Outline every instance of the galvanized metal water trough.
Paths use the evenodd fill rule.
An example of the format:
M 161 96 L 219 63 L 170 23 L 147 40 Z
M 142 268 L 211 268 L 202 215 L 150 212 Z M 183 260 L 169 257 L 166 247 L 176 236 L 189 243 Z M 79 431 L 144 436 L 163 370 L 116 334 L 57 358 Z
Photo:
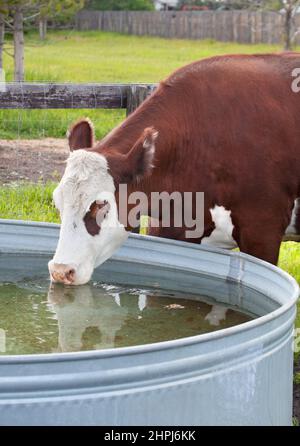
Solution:
M 292 278 L 277 268 L 243 254 L 210 249 L 168 240 L 132 235 L 115 256 L 95 271 L 94 277 L 99 280 L 142 286 L 157 286 L 166 289 L 218 297 L 221 302 L 236 305 L 260 317 L 244 324 L 207 334 L 160 343 L 98 351 L 16 356 L 0 356 L 0 424 L 5 425 L 231 425 L 290 425 L 292 421 L 293 332 L 298 286 Z M 0 220 L 0 281 L 11 281 L 48 273 L 46 265 L 55 248 L 59 229 L 58 225 Z M 19 262 L 15 262 L 16 256 L 25 262 Z M 246 292 L 251 289 L 251 296 Z

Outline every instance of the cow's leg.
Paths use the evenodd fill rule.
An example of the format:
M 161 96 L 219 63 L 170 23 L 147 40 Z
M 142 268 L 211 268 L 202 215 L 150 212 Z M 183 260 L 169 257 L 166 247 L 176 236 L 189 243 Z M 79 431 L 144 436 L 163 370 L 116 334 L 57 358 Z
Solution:
M 280 246 L 282 238 L 283 233 L 277 234 L 271 234 L 262 232 L 258 233 L 249 229 L 242 230 L 240 235 L 238 244 L 241 251 L 276 265 L 278 261 L 279 253 Z
M 233 219 L 234 226 L 233 235 L 234 239 L 236 240 L 241 251 L 271 263 L 273 264 L 277 264 L 279 255 L 280 246 L 286 225 L 282 214 L 269 212 L 270 214 L 264 216 L 264 212 L 257 210 L 250 216 L 244 216 L 243 219 Z

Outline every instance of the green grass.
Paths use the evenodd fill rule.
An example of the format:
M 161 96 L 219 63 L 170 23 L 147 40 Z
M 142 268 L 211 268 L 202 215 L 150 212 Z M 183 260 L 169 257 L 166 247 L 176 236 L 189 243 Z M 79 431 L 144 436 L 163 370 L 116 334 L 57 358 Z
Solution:
M 300 283 L 300 243 L 292 242 L 284 242 L 281 246 L 279 261 L 279 267 L 286 271 L 290 274 Z M 298 318 L 298 325 L 300 328 L 300 315 L 299 313 Z
M 93 31 L 85 32 L 51 32 L 45 42 L 40 42 L 36 33 L 27 35 L 25 39 L 26 49 L 25 57 L 26 81 L 85 82 L 83 81 L 102 82 L 156 82 L 165 77 L 173 70 L 192 61 L 217 54 L 236 53 L 252 53 L 276 51 L 282 48 L 277 45 L 270 45 L 264 44 L 252 45 L 218 42 L 211 40 L 196 41 L 190 40 L 166 39 L 150 37 L 130 36 L 113 33 Z M 12 59 L 6 55 L 4 61 L 8 81 L 12 79 Z
M 59 215 L 53 204 L 52 193 L 56 185 L 54 182 L 49 182 L 45 184 L 18 183 L 0 187 L 0 218 L 13 219 L 19 219 L 35 221 L 42 221 L 59 223 Z
M 300 285 L 300 243 L 292 242 L 284 242 L 281 246 L 279 261 L 278 266 L 291 275 L 297 280 Z M 300 300 L 298 303 L 298 310 L 296 318 L 296 324 L 295 322 L 296 327 L 300 328 Z M 300 352 L 298 352 L 296 357 L 298 357 Z
M 87 32 L 72 32 L 50 32 L 45 42 L 39 41 L 36 33 L 26 34 L 25 43 L 25 59 L 26 81 L 81 82 L 125 83 L 144 82 L 148 83 L 157 82 L 164 78 L 175 69 L 192 61 L 217 54 L 236 53 L 253 53 L 279 51 L 281 46 L 265 45 L 245 45 L 234 43 L 217 42 L 212 40 L 197 41 L 131 36 L 93 31 Z M 96 124 L 97 138 L 102 137 L 125 117 L 124 111 L 114 110 L 0 110 L 0 132 L 1 138 L 13 139 L 17 138 L 64 137 L 67 128 L 71 122 L 81 116 L 89 116 Z M 4 65 L 7 80 L 13 80 L 13 62 L 9 55 L 4 55 Z

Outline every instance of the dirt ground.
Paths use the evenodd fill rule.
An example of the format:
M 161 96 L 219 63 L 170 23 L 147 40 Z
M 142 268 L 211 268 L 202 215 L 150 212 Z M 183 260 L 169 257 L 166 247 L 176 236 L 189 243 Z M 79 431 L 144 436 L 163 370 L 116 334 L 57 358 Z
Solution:
M 37 182 L 39 180 L 45 181 L 50 180 L 58 180 L 61 176 L 65 167 L 65 161 L 68 156 L 69 151 L 66 139 L 60 139 L 46 138 L 41 140 L 0 140 L 0 184 L 5 184 L 21 180 Z
M 66 139 L 60 139 L 46 138 L 41 140 L 0 140 L 0 185 L 18 181 L 35 181 L 59 180 L 64 172 L 65 166 L 65 161 L 68 157 L 69 151 Z M 294 384 L 294 415 L 300 423 L 300 384 Z M 295 371 L 300 372 L 300 357 L 295 367 Z

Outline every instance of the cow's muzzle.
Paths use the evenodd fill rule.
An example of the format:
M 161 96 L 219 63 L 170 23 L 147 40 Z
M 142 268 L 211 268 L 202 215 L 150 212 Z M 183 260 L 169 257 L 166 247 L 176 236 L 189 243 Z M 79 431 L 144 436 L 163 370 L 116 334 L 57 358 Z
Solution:
M 73 265 L 69 264 L 60 264 L 49 262 L 49 270 L 51 279 L 53 282 L 66 284 L 67 285 L 73 285 L 76 279 L 76 267 Z

